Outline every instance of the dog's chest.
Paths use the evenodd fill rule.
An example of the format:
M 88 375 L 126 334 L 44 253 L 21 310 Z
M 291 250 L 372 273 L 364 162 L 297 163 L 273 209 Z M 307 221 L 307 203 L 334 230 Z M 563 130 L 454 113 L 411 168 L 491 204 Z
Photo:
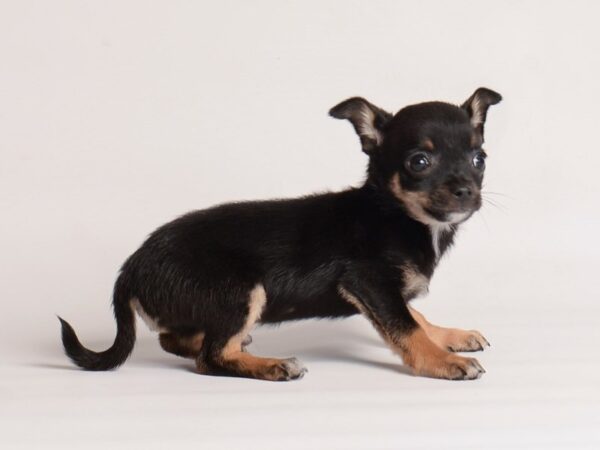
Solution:
M 429 289 L 429 278 L 421 272 L 419 270 L 414 264 L 406 264 L 401 266 L 403 283 L 402 290 L 402 295 L 405 301 L 407 301 L 427 294 Z

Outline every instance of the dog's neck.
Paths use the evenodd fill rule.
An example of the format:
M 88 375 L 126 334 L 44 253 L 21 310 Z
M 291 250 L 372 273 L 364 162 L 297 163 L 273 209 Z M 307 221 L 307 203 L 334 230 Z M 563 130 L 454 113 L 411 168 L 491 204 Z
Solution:
M 452 245 L 454 235 L 458 228 L 459 224 L 438 222 L 433 220 L 429 223 L 425 223 L 411 216 L 406 209 L 398 203 L 398 199 L 392 196 L 386 191 L 379 188 L 373 183 L 367 182 L 361 189 L 370 199 L 373 203 L 377 205 L 379 210 L 384 216 L 389 214 L 394 215 L 400 214 L 407 221 L 415 227 L 423 230 L 423 233 L 428 234 L 434 256 L 434 265 L 436 264 L 447 249 Z
M 438 223 L 440 224 L 427 225 L 430 231 L 433 251 L 435 256 L 436 262 L 438 261 L 446 249 L 450 246 L 452 242 L 453 236 L 456 230 L 457 225 L 442 223 Z

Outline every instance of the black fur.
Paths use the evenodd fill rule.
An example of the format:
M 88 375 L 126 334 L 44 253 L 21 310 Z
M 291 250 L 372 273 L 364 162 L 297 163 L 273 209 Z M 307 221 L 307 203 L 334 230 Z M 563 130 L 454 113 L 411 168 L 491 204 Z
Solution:
M 342 289 L 359 299 L 364 313 L 382 329 L 405 335 L 418 326 L 405 305 L 411 298 L 402 298 L 401 292 L 405 282 L 401 268 L 408 264 L 430 279 L 441 255 L 452 243 L 458 223 L 452 222 L 450 213 L 462 213 L 461 220 L 479 208 L 483 169 L 473 167 L 474 154 L 482 157 L 483 125 L 471 124 L 473 100 L 480 91 L 489 100 L 488 90 L 480 89 L 461 107 L 439 102 L 425 103 L 406 107 L 393 116 L 360 98 L 349 99 L 331 110 L 331 116 L 348 119 L 352 122 L 370 159 L 366 182 L 359 188 L 295 199 L 226 204 L 187 214 L 159 228 L 146 241 L 124 264 L 115 286 L 113 305 L 117 324 L 117 336 L 112 348 L 100 353 L 92 352 L 81 345 L 70 325 L 61 319 L 64 346 L 67 354 L 78 366 L 90 370 L 107 370 L 122 364 L 131 352 L 135 341 L 134 320 L 130 300 L 136 297 L 148 315 L 156 319 L 160 327 L 181 338 L 204 332 L 202 351 L 197 356 L 208 367 L 217 364 L 219 352 L 245 325 L 248 314 L 248 294 L 256 285 L 263 285 L 267 300 L 259 322 L 271 323 L 315 317 L 346 317 L 360 312 L 339 293 Z M 408 192 L 421 194 L 427 199 L 426 220 L 415 214 L 407 198 L 401 196 Z M 424 154 L 431 164 L 424 172 L 415 172 L 410 160 Z M 437 255 L 432 239 L 434 226 L 442 225 Z M 480 100 L 476 106 L 486 108 L 494 102 Z M 393 190 L 394 176 L 402 190 Z
M 75 364 L 87 370 L 96 371 L 103 371 L 112 369 L 122 364 L 128 357 L 133 349 L 136 337 L 135 332 L 135 318 L 132 310 L 128 303 L 131 295 L 126 286 L 123 286 L 120 280 L 115 285 L 113 303 L 114 313 L 117 325 L 117 334 L 113 345 L 105 351 L 101 352 L 94 352 L 82 346 L 70 324 L 58 316 L 61 323 L 62 329 L 62 339 L 65 350 L 67 354 Z

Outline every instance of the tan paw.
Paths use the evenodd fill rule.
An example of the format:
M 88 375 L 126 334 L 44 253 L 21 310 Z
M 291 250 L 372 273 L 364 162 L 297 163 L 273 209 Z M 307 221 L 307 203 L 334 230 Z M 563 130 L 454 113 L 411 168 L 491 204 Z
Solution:
M 490 346 L 489 342 L 487 340 L 480 332 L 473 330 L 449 329 L 443 329 L 443 331 L 435 334 L 432 338 L 437 345 L 452 352 L 469 352 L 480 351 Z
M 273 381 L 288 381 L 302 378 L 308 371 L 297 358 L 288 358 L 286 359 L 280 360 L 275 364 L 271 365 L 264 373 L 264 378 Z
M 485 373 L 485 369 L 481 365 L 476 359 L 464 357 L 449 353 L 443 358 L 422 361 L 422 364 L 415 368 L 415 374 L 436 378 L 454 380 L 465 380 L 478 379 Z

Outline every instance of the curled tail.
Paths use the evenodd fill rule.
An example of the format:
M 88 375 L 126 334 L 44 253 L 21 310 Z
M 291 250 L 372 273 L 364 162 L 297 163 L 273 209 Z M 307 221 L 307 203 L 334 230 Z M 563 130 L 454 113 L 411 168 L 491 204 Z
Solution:
M 59 317 L 62 328 L 62 340 L 65 351 L 68 357 L 78 366 L 86 370 L 95 371 L 103 371 L 112 369 L 121 365 L 128 357 L 133 349 L 135 341 L 135 317 L 128 299 L 121 301 L 120 297 L 115 291 L 114 312 L 117 325 L 117 334 L 113 345 L 108 349 L 102 352 L 95 352 L 88 349 L 82 345 L 77 337 L 75 332 L 69 323 Z

